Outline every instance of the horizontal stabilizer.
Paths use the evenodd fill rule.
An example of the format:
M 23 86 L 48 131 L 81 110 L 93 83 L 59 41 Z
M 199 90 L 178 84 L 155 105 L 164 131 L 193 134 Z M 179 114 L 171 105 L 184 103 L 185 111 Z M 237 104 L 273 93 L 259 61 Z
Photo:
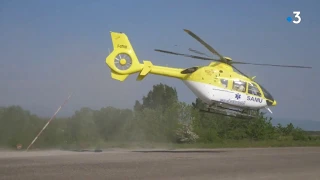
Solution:
M 143 80 L 151 70 L 153 65 L 152 62 L 148 61 L 144 61 L 144 65 L 143 68 L 139 74 L 136 80 L 139 81 Z

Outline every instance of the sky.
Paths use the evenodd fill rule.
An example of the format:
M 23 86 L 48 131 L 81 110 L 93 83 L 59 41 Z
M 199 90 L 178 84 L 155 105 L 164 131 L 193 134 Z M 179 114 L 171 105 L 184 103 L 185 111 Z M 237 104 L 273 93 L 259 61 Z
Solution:
M 273 96 L 277 101 L 277 106 L 272 108 L 274 118 L 288 118 L 304 120 L 319 120 L 317 114 L 319 110 L 319 79 L 320 75 L 319 66 L 320 21 L 316 13 L 320 4 L 318 0 L 296 1 L 298 0 L 268 1 L 247 0 L 237 1 L 214 1 L 210 0 L 188 1 L 176 1 L 172 0 L 150 1 L 142 0 L 130 1 L 86 0 L 50 1 L 35 0 L 23 1 L 1 0 L 0 8 L 0 106 L 20 105 L 25 109 L 40 116 L 51 116 L 72 91 L 73 95 L 57 116 L 70 116 L 77 110 L 83 107 L 89 107 L 95 109 L 110 106 L 121 108 L 132 108 L 135 100 L 139 100 L 151 90 L 153 85 L 160 83 L 165 83 L 177 89 L 180 100 L 190 103 L 196 99 L 195 95 L 179 80 L 154 75 L 150 75 L 140 82 L 135 81 L 136 75 L 132 75 L 124 83 L 111 79 L 110 70 L 105 63 L 105 58 L 109 54 L 108 49 L 113 49 L 109 31 L 123 32 L 127 34 L 139 59 L 151 60 L 153 64 L 184 68 L 199 65 L 208 65 L 208 61 L 191 59 L 155 52 L 155 48 L 188 53 L 188 47 L 209 53 L 204 47 L 183 31 L 183 29 L 191 30 L 216 49 L 220 54 L 231 57 L 236 61 L 243 61 L 247 62 L 312 66 L 312 69 L 300 69 L 244 65 L 236 65 L 249 76 L 256 76 L 256 81 L 264 86 Z M 294 17 L 292 11 L 301 11 L 301 24 L 295 24 L 286 21 L 288 16 Z

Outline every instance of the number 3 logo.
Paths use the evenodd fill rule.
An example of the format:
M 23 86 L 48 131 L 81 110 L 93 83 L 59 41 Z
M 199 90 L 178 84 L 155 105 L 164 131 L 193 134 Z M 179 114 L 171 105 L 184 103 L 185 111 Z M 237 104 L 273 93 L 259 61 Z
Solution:
M 293 23 L 298 24 L 301 22 L 300 11 L 293 11 L 293 13 L 295 16 L 296 20 L 293 21 Z

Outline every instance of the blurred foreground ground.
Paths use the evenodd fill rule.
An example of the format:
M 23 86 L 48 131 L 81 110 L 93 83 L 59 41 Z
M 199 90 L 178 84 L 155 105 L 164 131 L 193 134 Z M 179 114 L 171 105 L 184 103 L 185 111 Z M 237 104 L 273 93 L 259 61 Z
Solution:
M 307 148 L 302 146 L 301 148 L 277 148 L 215 149 L 205 150 L 207 149 L 159 150 L 149 149 L 137 150 L 111 149 L 100 152 L 83 152 L 61 151 L 56 150 L 50 151 L 40 151 L 20 152 L 0 151 L 0 179 L 47 179 L 111 179 L 216 179 L 224 179 L 251 180 L 264 179 L 268 180 L 277 179 L 306 180 L 311 179 L 313 180 L 320 179 L 320 148 L 316 147 Z

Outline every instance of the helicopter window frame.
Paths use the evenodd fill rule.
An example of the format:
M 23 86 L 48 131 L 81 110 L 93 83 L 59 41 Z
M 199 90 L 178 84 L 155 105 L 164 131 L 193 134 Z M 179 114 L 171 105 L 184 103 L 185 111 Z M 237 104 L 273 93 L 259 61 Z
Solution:
M 247 84 L 249 84 L 245 81 L 241 80 L 233 80 L 232 90 L 238 91 L 239 92 L 246 93 L 247 91 Z M 244 90 L 242 91 L 239 89 L 241 85 L 244 87 Z
M 259 86 L 254 83 L 250 82 L 248 84 L 248 94 L 260 97 L 262 97 L 262 93 L 258 87 Z M 252 90 L 253 89 L 255 90 Z
M 274 99 L 272 95 L 271 96 L 271 92 L 270 94 L 260 83 L 259 85 L 264 95 L 264 97 L 268 99 L 273 101 Z
M 223 87 L 223 88 L 227 89 L 228 87 L 228 82 L 229 80 L 228 79 L 220 78 L 220 82 Z

